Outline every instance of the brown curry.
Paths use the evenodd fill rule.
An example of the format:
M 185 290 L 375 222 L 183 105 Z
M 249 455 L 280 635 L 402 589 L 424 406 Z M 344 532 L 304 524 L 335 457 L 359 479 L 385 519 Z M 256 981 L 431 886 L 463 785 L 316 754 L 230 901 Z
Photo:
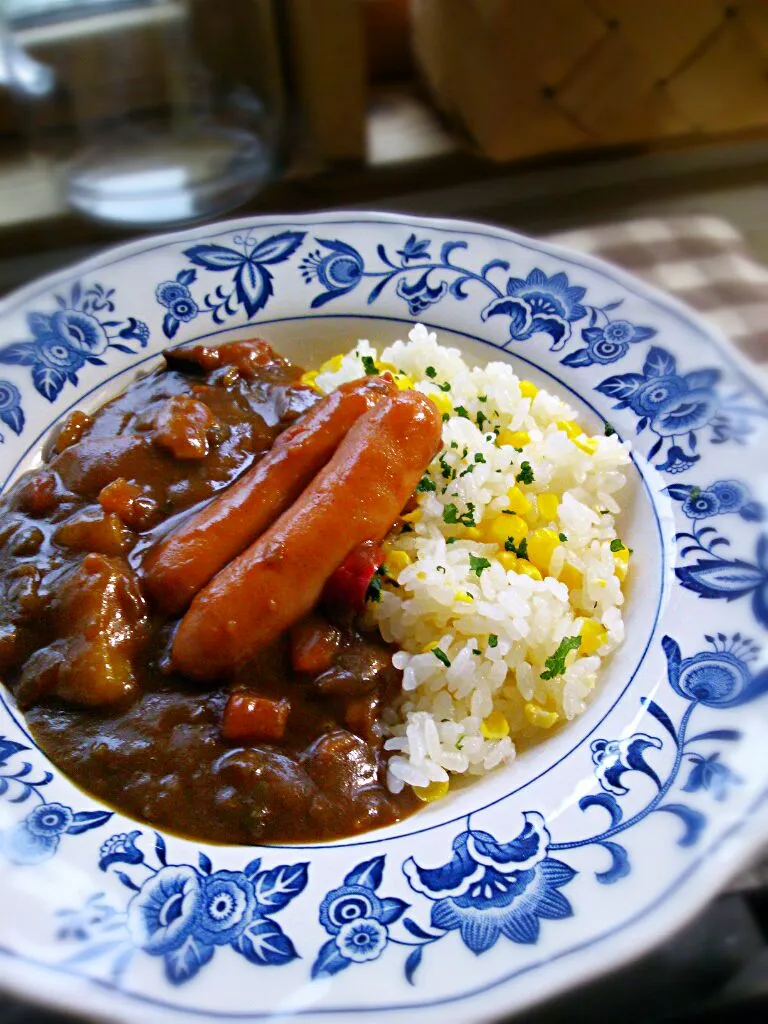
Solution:
M 164 368 L 140 379 L 91 417 L 75 411 L 46 443 L 41 467 L 20 478 L 0 503 L 0 675 L 12 690 L 42 748 L 60 768 L 91 793 L 140 819 L 197 838 L 234 843 L 323 840 L 395 822 L 415 808 L 414 796 L 388 792 L 380 717 L 399 692 L 400 678 L 379 635 L 361 628 L 359 614 L 382 556 L 378 544 L 392 527 L 439 443 L 440 417 L 421 395 L 400 393 L 385 375 L 346 385 L 324 399 L 300 382 L 301 371 L 259 341 L 171 350 Z

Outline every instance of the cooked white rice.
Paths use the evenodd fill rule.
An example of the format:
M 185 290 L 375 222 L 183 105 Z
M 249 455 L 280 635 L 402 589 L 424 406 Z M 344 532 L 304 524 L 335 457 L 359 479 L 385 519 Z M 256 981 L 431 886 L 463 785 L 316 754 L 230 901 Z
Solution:
M 406 342 L 398 341 L 379 353 L 366 341 L 328 363 L 312 379 L 324 393 L 375 368 L 396 370 L 398 382 L 433 397 L 444 415 L 443 448 L 420 485 L 418 510 L 396 538 L 387 542 L 387 570 L 397 585 L 386 583 L 371 613 L 384 638 L 399 648 L 392 661 L 403 673 L 403 695 L 385 722 L 389 760 L 388 785 L 396 793 L 409 783 L 426 800 L 445 794 L 450 773 L 478 775 L 514 759 L 516 747 L 546 735 L 549 728 L 582 714 L 595 686 L 601 663 L 624 639 L 622 580 L 626 574 L 628 549 L 619 547 L 614 517 L 620 510 L 616 495 L 624 484 L 629 448 L 614 435 L 587 438 L 574 422 L 575 412 L 559 398 L 518 379 L 508 362 L 491 362 L 483 368 L 468 368 L 458 350 L 439 346 L 435 334 L 417 324 Z M 505 550 L 504 533 L 509 522 L 519 532 L 527 529 L 528 560 Z M 578 647 L 565 653 L 564 638 L 580 638 Z M 546 664 L 559 649 L 565 657 Z M 510 503 L 523 513 L 511 516 Z

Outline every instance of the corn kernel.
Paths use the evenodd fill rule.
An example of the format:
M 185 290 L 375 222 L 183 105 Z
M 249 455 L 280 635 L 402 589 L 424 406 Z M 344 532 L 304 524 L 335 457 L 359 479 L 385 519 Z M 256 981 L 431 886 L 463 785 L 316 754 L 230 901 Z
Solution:
M 539 705 L 533 702 L 527 702 L 524 707 L 524 713 L 526 718 L 530 725 L 542 729 L 551 729 L 559 719 L 558 713 L 553 711 L 547 711 Z
M 574 445 L 582 451 L 589 455 L 594 455 L 598 447 L 597 439 L 588 437 L 573 438 Z
M 510 729 L 508 721 L 500 711 L 495 710 L 481 722 L 481 732 L 484 738 L 488 740 L 499 740 L 504 738 L 509 735 Z
M 556 520 L 559 504 L 559 500 L 558 495 L 551 493 L 542 493 L 537 496 L 537 508 L 540 515 L 545 519 L 549 521 Z
M 481 529 L 475 526 L 466 527 L 461 538 L 478 542 L 482 540 L 482 534 Z
M 425 802 L 433 802 L 442 799 L 449 792 L 449 783 L 447 780 L 438 782 L 436 781 L 429 782 L 427 786 L 423 787 L 413 786 L 413 793 L 421 800 Z
M 519 559 L 515 570 L 520 574 L 524 574 L 537 581 L 542 581 L 543 578 L 541 572 L 533 565 L 525 559 Z
M 522 397 L 527 398 L 534 398 L 538 393 L 538 389 L 531 381 L 525 380 L 520 380 L 519 384 Z
M 400 516 L 400 519 L 405 522 L 411 523 L 415 523 L 420 521 L 423 515 L 422 508 L 417 508 L 411 512 Z
M 565 584 L 570 591 L 579 590 L 583 587 L 583 574 L 575 567 L 569 563 L 565 563 L 559 574 L 559 580 Z
M 453 406 L 450 398 L 446 394 L 439 392 L 435 393 L 431 393 L 427 396 L 435 405 L 441 414 L 452 414 L 453 410 Z
M 473 603 L 473 599 L 471 595 L 465 592 L 456 591 L 454 595 L 455 600 L 462 603 Z
M 608 635 L 606 629 L 594 620 L 585 619 L 580 631 L 581 638 L 581 642 L 579 650 L 582 654 L 590 655 L 595 654 L 600 647 L 605 643 Z
M 534 565 L 543 573 L 548 572 L 549 566 L 554 550 L 560 543 L 558 535 L 554 530 L 547 528 L 541 528 L 533 531 L 528 537 L 527 543 L 528 559 Z
M 413 381 L 408 375 L 396 373 L 394 376 L 395 383 L 398 389 L 402 391 L 412 389 L 414 385 Z
M 386 566 L 388 571 L 393 574 L 397 575 L 412 562 L 410 556 L 403 550 L 397 549 L 389 552 L 386 558 Z
M 341 367 L 343 359 L 343 354 L 337 354 L 322 364 L 319 371 L 325 373 L 336 373 Z
M 509 445 L 516 448 L 521 448 L 530 443 L 531 439 L 529 433 L 525 431 L 512 431 L 505 429 L 497 435 L 497 445 Z
M 300 383 L 319 391 L 320 390 L 316 384 L 316 380 L 319 371 L 306 371 L 300 378 Z
M 482 526 L 483 538 L 490 543 L 495 543 L 503 547 L 508 538 L 512 537 L 517 546 L 530 530 L 528 525 L 518 514 L 510 515 L 501 514 L 488 523 Z
M 516 570 L 518 565 L 518 558 L 513 552 L 501 551 L 497 556 L 500 563 L 506 571 L 512 570 Z
M 583 432 L 580 426 L 575 421 L 569 420 L 559 420 L 556 425 L 561 430 L 566 433 L 568 437 L 572 440 L 580 436 Z
M 630 556 L 629 550 L 625 547 L 613 553 L 615 573 L 619 580 L 622 582 L 626 579 L 628 572 Z
M 524 515 L 532 510 L 532 504 L 519 487 L 515 484 L 508 492 L 509 504 L 509 508 L 520 516 Z

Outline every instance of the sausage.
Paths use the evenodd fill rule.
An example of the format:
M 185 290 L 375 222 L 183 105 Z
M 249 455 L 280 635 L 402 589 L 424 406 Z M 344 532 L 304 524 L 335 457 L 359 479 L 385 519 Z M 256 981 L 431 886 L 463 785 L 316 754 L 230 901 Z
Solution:
M 351 426 L 365 411 L 397 390 L 389 378 L 372 377 L 343 385 L 316 404 L 277 438 L 271 450 L 252 468 L 171 534 L 148 552 L 143 562 L 144 584 L 147 593 L 159 608 L 170 615 L 181 612 L 196 594 L 217 572 L 251 543 L 294 501 L 316 473 L 326 464 Z
M 402 392 L 363 415 L 346 435 L 335 455 L 298 499 L 254 544 L 229 564 L 197 595 L 180 623 L 172 647 L 172 666 L 193 678 L 213 678 L 230 673 L 308 613 L 316 603 L 328 578 L 351 550 L 365 540 L 382 540 L 439 448 L 442 422 L 435 406 L 417 391 Z

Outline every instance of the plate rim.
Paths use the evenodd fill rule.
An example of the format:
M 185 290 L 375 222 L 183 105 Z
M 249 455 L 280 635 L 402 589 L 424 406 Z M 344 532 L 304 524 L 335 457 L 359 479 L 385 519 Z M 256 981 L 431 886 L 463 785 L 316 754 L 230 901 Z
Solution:
M 499 226 L 461 218 L 426 217 L 388 211 L 336 209 L 310 213 L 245 216 L 144 237 L 115 245 L 40 277 L 0 299 L 0 318 L 76 273 L 82 275 L 190 238 L 203 239 L 247 227 L 254 229 L 297 224 L 351 223 L 404 225 L 429 230 L 479 235 L 483 238 L 508 242 L 536 253 L 544 253 L 572 266 L 590 270 L 680 320 L 707 339 L 725 362 L 730 362 L 760 400 L 768 406 L 768 383 L 761 368 L 749 360 L 722 331 L 680 300 L 604 259 L 546 239 L 542 240 Z M 614 930 L 629 934 L 628 948 L 602 963 L 591 963 L 579 976 L 585 983 L 643 954 L 686 925 L 734 874 L 749 864 L 768 840 L 768 817 L 758 813 L 768 799 L 767 786 L 740 818 L 705 851 L 653 903 Z M 58 1000 L 57 995 L 31 993 L 20 977 L 18 986 L 3 965 L 18 959 L 20 955 L 0 946 L 0 985 L 24 999 L 71 1009 L 74 1003 Z M 72 982 L 55 988 L 112 988 L 96 979 L 66 973 L 55 965 L 33 962 L 36 970 L 55 973 Z M 546 993 L 535 999 L 536 1004 L 575 986 L 567 973 L 550 978 Z M 473 994 L 464 994 L 449 1001 L 460 1005 L 511 983 L 508 976 Z M 413 1006 L 386 1010 L 334 1009 L 333 1013 L 365 1012 L 370 1021 L 402 1011 L 414 1010 Z M 275 1014 L 215 1014 L 199 1011 L 214 1019 L 262 1020 Z M 690 888 L 693 898 L 683 906 L 670 898 L 673 891 Z M 116 990 L 122 1000 L 146 1006 L 145 997 Z M 78 1010 L 103 1017 L 107 1010 L 79 1005 Z M 701 862 L 718 853 L 710 871 L 702 873 Z M 300 1016 L 328 1016 L 327 1010 L 307 1009 Z M 545 962 L 570 956 L 582 947 L 576 946 Z M 422 1010 L 446 1005 L 446 1000 L 418 1005 Z M 535 1003 L 528 998 L 512 1012 L 521 1012 Z M 604 933 L 586 943 L 591 946 L 604 941 L 610 936 Z M 649 927 L 644 921 L 656 921 L 661 910 L 663 926 Z M 173 1011 L 182 1016 L 192 1015 L 190 1010 L 174 1006 Z M 128 1011 L 116 1019 L 135 1020 Z M 718 854 L 723 846 L 729 851 L 726 859 Z M 674 912 L 662 913 L 671 905 Z

